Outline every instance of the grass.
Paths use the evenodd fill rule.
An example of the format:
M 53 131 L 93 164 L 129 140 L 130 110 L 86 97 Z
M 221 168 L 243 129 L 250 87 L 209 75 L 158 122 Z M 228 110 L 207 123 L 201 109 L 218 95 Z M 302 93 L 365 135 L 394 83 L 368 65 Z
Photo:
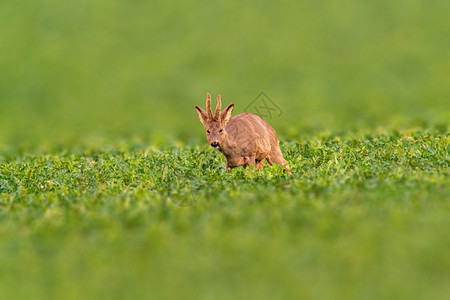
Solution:
M 138 143 L 130 143 L 120 150 L 94 149 L 87 151 L 18 155 L 13 152 L 3 152 L 0 170 L 1 204 L 1 242 L 0 259 L 3 296 L 42 299 L 65 297 L 70 299 L 107 297 L 116 298 L 145 297 L 232 298 L 290 298 L 415 299 L 446 298 L 450 293 L 447 283 L 450 277 L 449 235 L 447 229 L 450 225 L 448 135 L 437 132 L 406 131 L 372 136 L 351 136 L 321 135 L 282 145 L 292 169 L 292 176 L 286 176 L 279 167 L 268 168 L 263 172 L 235 168 L 232 175 L 225 173 L 223 157 L 210 149 L 199 147 L 167 147 L 159 149 Z
M 47 0 L 0 1 L 0 299 L 20 299 L 229 298 L 384 299 L 449 299 L 450 257 L 448 253 L 450 220 L 449 145 L 450 96 L 448 43 L 450 2 L 410 0 L 369 2 L 352 0 L 302 1 L 164 1 L 82 0 L 70 3 Z M 261 173 L 236 168 L 231 176 L 224 171 L 224 158 L 209 147 L 193 105 L 204 106 L 206 93 L 221 94 L 224 106 L 235 102 L 235 113 L 256 112 L 254 107 L 245 108 L 263 91 L 284 113 L 267 118 L 277 132 L 293 174 L 288 176 L 277 167 L 267 168 Z

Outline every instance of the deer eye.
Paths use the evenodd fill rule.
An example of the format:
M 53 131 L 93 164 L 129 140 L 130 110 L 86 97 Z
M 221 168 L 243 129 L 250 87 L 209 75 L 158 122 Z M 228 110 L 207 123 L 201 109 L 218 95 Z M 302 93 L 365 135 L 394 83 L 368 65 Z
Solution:
M 220 128 L 219 133 L 223 132 L 223 129 L 221 129 Z
M 208 129 L 207 131 L 208 135 L 210 132 Z

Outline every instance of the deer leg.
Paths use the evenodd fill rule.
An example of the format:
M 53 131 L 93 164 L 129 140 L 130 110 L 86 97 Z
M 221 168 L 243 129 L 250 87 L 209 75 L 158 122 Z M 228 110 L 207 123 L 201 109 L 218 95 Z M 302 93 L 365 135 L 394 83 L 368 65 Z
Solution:
M 249 164 L 247 165 L 251 166 L 255 166 L 256 164 L 255 155 L 250 156 L 248 158 L 249 160 Z
M 280 167 L 282 167 L 284 171 L 290 172 L 289 173 L 290 176 L 291 174 L 290 169 L 288 163 L 283 157 L 281 150 L 280 150 L 278 146 L 277 148 L 270 152 L 267 158 L 267 160 L 271 166 L 275 163 L 278 163 Z
M 255 156 L 254 155 L 250 156 L 244 157 L 244 168 L 247 168 L 249 166 L 254 166 L 256 165 Z
M 256 161 L 256 169 L 260 171 L 263 171 L 264 166 L 264 162 L 263 160 L 260 160 Z
M 229 164 L 227 160 L 226 162 L 226 172 L 231 174 L 232 173 L 231 170 L 232 169 Z

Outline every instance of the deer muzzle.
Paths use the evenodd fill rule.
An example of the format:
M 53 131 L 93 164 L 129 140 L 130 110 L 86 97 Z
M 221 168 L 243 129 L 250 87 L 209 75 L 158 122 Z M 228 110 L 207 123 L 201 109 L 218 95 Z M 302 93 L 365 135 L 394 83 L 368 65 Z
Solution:
M 219 143 L 217 142 L 212 142 L 211 145 L 212 147 L 217 148 L 219 145 Z

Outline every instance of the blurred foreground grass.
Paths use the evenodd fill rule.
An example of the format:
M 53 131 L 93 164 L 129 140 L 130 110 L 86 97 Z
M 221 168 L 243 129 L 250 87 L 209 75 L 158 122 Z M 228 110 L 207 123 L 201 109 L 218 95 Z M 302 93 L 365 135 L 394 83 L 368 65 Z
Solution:
M 341 299 L 446 299 L 450 294 L 449 218 L 450 204 L 448 137 L 436 133 L 417 131 L 366 137 L 317 136 L 299 143 L 284 144 L 282 148 L 294 174 L 288 177 L 279 167 L 268 168 L 262 173 L 236 168 L 233 175 L 225 173 L 223 157 L 211 149 L 178 147 L 155 149 L 133 144 L 119 151 L 92 151 L 88 153 L 59 153 L 45 155 L 2 153 L 0 169 L 1 204 L 0 209 L 0 288 L 5 299 L 95 299 L 105 297 L 115 299 L 142 298 L 245 298 L 272 299 L 276 298 Z
M 0 266 L 0 298 L 11 299 L 185 298 L 412 299 L 446 299 L 450 297 L 449 214 L 449 125 L 450 73 L 448 1 L 305 1 L 189 2 L 84 0 L 68 3 L 48 0 L 38 1 L 0 1 Z M 235 102 L 237 115 L 263 90 L 284 112 L 269 119 L 282 141 L 282 148 L 294 172 L 289 178 L 275 167 L 261 173 L 238 169 L 231 175 L 225 173 L 223 157 L 209 149 L 193 106 L 204 106 L 205 93 L 222 94 L 224 104 Z

